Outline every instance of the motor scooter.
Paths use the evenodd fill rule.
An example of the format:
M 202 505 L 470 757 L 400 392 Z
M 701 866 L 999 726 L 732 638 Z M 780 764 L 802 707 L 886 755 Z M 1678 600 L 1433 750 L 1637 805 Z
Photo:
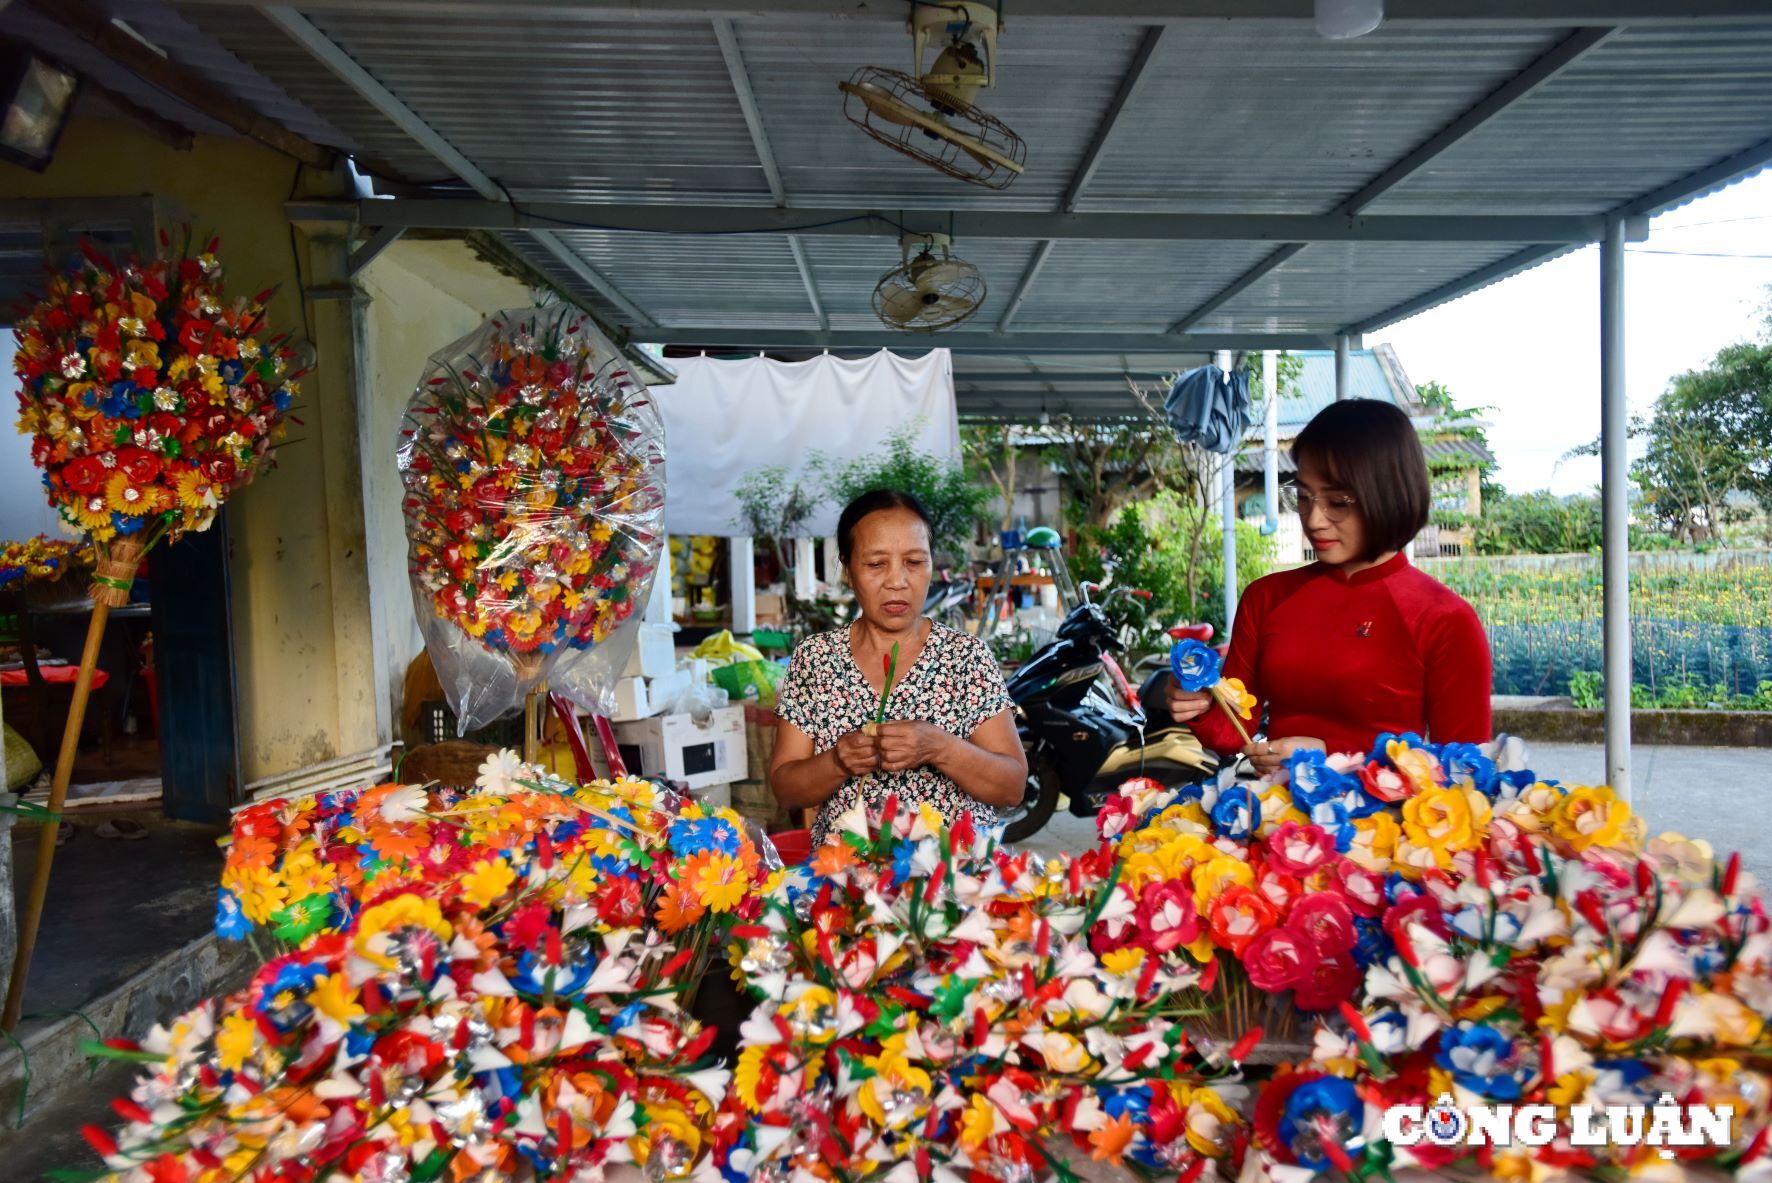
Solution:
M 1016 722 L 1028 762 L 1028 780 L 1022 803 L 1004 813 L 1006 842 L 1020 841 L 1039 831 L 1054 814 L 1061 796 L 1068 796 L 1070 813 L 1092 818 L 1126 779 L 1145 775 L 1171 786 L 1202 781 L 1216 775 L 1220 762 L 1185 726 L 1172 721 L 1162 700 L 1163 671 L 1153 672 L 1135 692 L 1112 653 L 1122 645 L 1102 606 L 1119 594 L 1149 599 L 1150 593 L 1128 588 L 1113 588 L 1101 602 L 1090 600 L 1098 585 L 1080 584 L 1081 601 L 1062 621 L 1052 642 L 1037 652 L 1007 680 Z
M 968 610 L 976 591 L 976 581 L 965 575 L 955 576 L 951 569 L 943 567 L 938 578 L 930 581 L 922 615 L 956 630 L 970 632 L 971 615 Z

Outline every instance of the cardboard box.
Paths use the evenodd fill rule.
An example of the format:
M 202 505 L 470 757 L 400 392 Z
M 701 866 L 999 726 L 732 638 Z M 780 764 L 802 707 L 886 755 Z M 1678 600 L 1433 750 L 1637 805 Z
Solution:
M 740 780 L 747 772 L 747 749 L 743 707 L 728 707 L 713 711 L 704 724 L 698 724 L 690 714 L 674 714 L 615 724 L 615 732 L 621 754 L 630 771 L 682 783 L 692 791 Z
M 638 625 L 637 645 L 623 672 L 623 678 L 639 677 L 654 678 L 668 676 L 676 667 L 674 626 L 648 623 Z
M 754 597 L 756 622 L 760 625 L 777 626 L 786 625 L 787 601 L 785 593 L 769 592 L 758 592 Z
M 646 681 L 638 677 L 624 677 L 616 683 L 613 691 L 615 704 L 611 719 L 620 722 L 639 720 L 651 716 L 655 711 Z

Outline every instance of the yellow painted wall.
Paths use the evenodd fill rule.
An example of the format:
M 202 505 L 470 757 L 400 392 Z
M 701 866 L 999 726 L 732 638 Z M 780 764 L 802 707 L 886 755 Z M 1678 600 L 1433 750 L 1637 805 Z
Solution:
M 376 617 L 375 637 L 384 652 L 390 684 L 386 689 L 395 721 L 400 718 L 400 692 L 406 667 L 422 648 L 407 579 L 406 548 L 395 454 L 401 416 L 431 353 L 478 328 L 488 313 L 532 303 L 529 290 L 476 258 L 465 244 L 454 241 L 402 241 L 385 250 L 359 277 L 369 301 L 366 307 L 368 357 L 364 359 L 371 390 L 364 440 L 371 587 Z

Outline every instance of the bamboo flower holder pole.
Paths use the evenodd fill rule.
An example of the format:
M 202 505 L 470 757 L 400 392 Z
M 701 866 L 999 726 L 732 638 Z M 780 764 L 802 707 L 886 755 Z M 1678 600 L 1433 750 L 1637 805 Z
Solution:
M 98 656 L 111 609 L 125 605 L 147 546 L 140 541 L 118 539 L 98 561 L 91 591 L 93 608 L 53 776 L 47 807 L 50 816 L 41 829 L 31 888 L 19 922 L 18 940 L 0 1027 L 9 1032 L 15 1029 L 21 1016 L 25 985 L 48 894 L 50 873 L 57 848 L 56 840 L 89 699 Z

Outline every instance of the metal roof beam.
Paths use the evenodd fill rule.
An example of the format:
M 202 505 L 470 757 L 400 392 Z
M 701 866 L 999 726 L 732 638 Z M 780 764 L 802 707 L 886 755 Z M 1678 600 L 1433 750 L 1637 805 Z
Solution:
M 1627 241 L 1638 241 L 1647 235 L 1647 218 L 1751 175 L 1772 164 L 1772 137 L 1624 204 L 1616 212 L 1616 216 L 1638 221 L 1635 227 L 1627 225 Z M 1348 327 L 1348 332 L 1369 333 L 1570 253 L 1573 246 L 1546 246 L 1526 249 Z
M 1508 24 L 1568 28 L 1598 26 L 1732 22 L 1766 18 L 1764 0 L 1387 0 L 1386 25 Z M 350 9 L 359 12 L 433 16 L 545 16 L 569 13 L 580 18 L 587 14 L 609 20 L 627 19 L 640 10 L 649 19 L 706 20 L 717 16 L 786 21 L 815 17 L 847 19 L 874 17 L 876 9 L 859 0 L 434 0 L 302 0 L 304 10 Z M 1195 21 L 1312 21 L 1312 0 L 1065 0 L 1017 0 L 1012 9 L 1016 20 L 1051 17 L 1128 21 L 1150 24 Z M 193 4 L 215 7 L 265 7 L 264 0 L 190 0 Z
M 1589 28 L 1575 31 L 1338 205 L 1335 214 L 1358 215 L 1379 198 L 1408 179 L 1611 36 L 1616 28 Z M 1281 247 L 1184 315 L 1171 328 L 1181 333 L 1218 310 L 1303 251 L 1307 243 L 1297 242 Z
M 480 200 L 444 198 L 401 198 L 289 203 L 291 214 L 307 220 L 342 219 L 365 225 L 447 230 L 540 230 L 544 228 L 686 235 L 794 234 L 803 236 L 896 237 L 901 233 L 951 232 L 959 240 L 987 239 L 1132 241 L 1435 242 L 1582 244 L 1598 241 L 1606 223 L 1604 215 L 1319 215 L 1231 213 L 1049 213 L 984 209 L 883 211 L 863 208 L 779 209 L 718 204 L 604 204 L 585 202 Z
M 1105 350 L 1150 353 L 1176 352 L 1189 353 L 1247 349 L 1311 350 L 1329 347 L 1330 337 L 1316 334 L 1192 334 L 1177 336 L 1161 333 L 1036 330 L 1005 334 L 960 329 L 931 334 L 908 334 L 889 329 L 810 331 L 761 326 L 755 328 L 670 326 L 635 335 L 649 344 L 745 349 L 790 348 L 831 349 L 915 349 L 948 348 L 957 352 L 1070 353 Z
M 767 134 L 731 20 L 721 16 L 712 22 L 727 72 L 776 208 L 786 208 L 787 200 L 785 186 Z M 816 288 L 808 257 L 798 237 L 789 235 L 788 246 L 820 329 L 829 328 L 829 319 Z
M 473 163 L 296 9 L 286 6 L 266 6 L 263 15 L 335 74 L 338 78 L 492 204 L 507 204 L 510 197 L 501 185 Z M 656 322 L 612 283 L 549 230 L 539 229 L 532 234 L 537 244 L 641 326 L 649 327 Z M 361 222 L 385 230 L 393 229 L 392 224 Z
M 1074 213 L 1083 190 L 1092 178 L 1121 114 L 1141 83 L 1165 32 L 1165 26 L 1154 26 L 1146 30 L 1078 165 L 1059 202 L 1059 213 Z M 1040 244 L 1021 277 L 998 323 L 998 331 L 1007 331 L 1053 251 L 1054 240 L 1046 240 Z

